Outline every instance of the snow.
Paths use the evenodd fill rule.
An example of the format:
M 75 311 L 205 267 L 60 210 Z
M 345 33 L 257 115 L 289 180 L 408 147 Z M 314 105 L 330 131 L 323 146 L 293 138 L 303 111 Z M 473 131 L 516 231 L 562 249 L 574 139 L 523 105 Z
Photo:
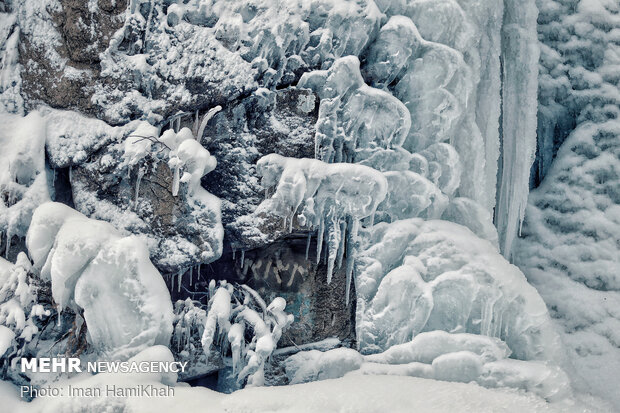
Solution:
M 518 406 L 519 411 L 538 412 L 559 412 L 596 411 L 578 403 L 549 403 L 534 395 L 505 389 L 485 389 L 475 384 L 451 383 L 411 377 L 377 376 L 349 376 L 339 379 L 288 386 L 244 389 L 228 395 L 197 387 L 190 387 L 179 382 L 174 388 L 174 397 L 94 397 L 74 399 L 66 397 L 42 398 L 29 404 L 19 400 L 18 390 L 2 382 L 3 402 L 16 407 L 13 411 L 27 413 L 40 413 L 75 410 L 102 411 L 106 409 L 128 410 L 135 412 L 197 411 L 208 406 L 210 412 L 297 412 L 302 413 L 352 411 L 363 413 L 382 411 L 406 412 L 413 411 L 452 412 L 457 411 L 493 412 L 512 411 Z M 55 384 L 59 388 L 63 388 L 66 394 L 69 384 L 75 388 L 99 387 L 105 395 L 106 384 L 123 387 L 141 384 L 151 384 L 157 388 L 166 388 L 155 381 L 135 376 L 124 376 L 105 373 L 94 376 L 86 376 Z
M 12 346 L 13 340 L 15 338 L 15 334 L 12 330 L 7 327 L 0 325 L 0 356 L 4 356 L 7 350 Z
M 620 397 L 616 389 L 620 376 L 620 359 L 618 330 L 620 297 L 617 293 L 619 260 L 617 241 L 620 237 L 618 209 L 618 149 L 620 92 L 618 86 L 618 36 L 620 32 L 619 7 L 617 2 L 590 0 L 570 2 L 550 0 L 538 0 L 537 4 L 540 11 L 538 33 L 541 47 L 539 100 L 538 161 L 533 171 L 532 186 L 539 186 L 532 191 L 528 203 L 521 237 L 515 245 L 514 260 L 543 297 L 558 328 L 569 356 L 567 369 L 576 389 L 611 401 L 614 405 L 609 411 L 620 409 Z
M 104 357 L 126 359 L 144 348 L 157 344 L 168 344 L 172 330 L 172 307 L 168 290 L 161 276 L 149 260 L 148 250 L 142 241 L 134 236 L 122 237 L 118 231 L 108 223 L 90 219 L 64 205 L 56 203 L 45 203 L 35 211 L 26 242 L 36 267 L 44 278 L 51 280 L 52 294 L 60 312 L 67 306 L 83 309 L 84 318 L 88 326 L 88 339 L 97 352 Z
M 2 162 L 0 162 L 0 193 L 2 197 L 0 204 L 0 230 L 6 241 L 6 254 L 8 255 L 11 240 L 14 235 L 23 237 L 27 231 L 33 212 L 36 207 L 50 199 L 45 164 L 44 146 L 46 137 L 45 128 L 45 120 L 35 111 L 24 117 L 4 113 L 0 113 L 0 122 L 3 126 L 0 132 L 0 147 L 2 147 Z
M 316 350 L 302 351 L 286 359 L 284 363 L 285 371 L 291 385 L 320 380 L 332 379 L 342 377 L 349 372 L 359 369 L 364 361 L 363 356 L 353 349 L 345 348 L 339 348 L 324 352 Z
M 511 353 L 505 343 L 496 338 L 470 334 L 452 334 L 442 331 L 432 331 L 419 334 L 410 342 L 393 346 L 382 353 L 364 356 L 352 349 L 339 348 L 323 352 L 315 350 L 299 352 L 285 360 L 284 364 L 287 376 L 292 384 L 337 378 L 347 375 L 378 375 L 407 376 L 462 383 L 476 382 L 488 388 L 509 387 L 521 389 L 535 394 L 550 401 L 568 401 L 572 396 L 569 380 L 566 374 L 558 367 L 546 362 L 521 361 L 507 358 Z
M 619 406 L 620 401 L 613 389 L 619 378 L 620 338 L 617 333 L 620 320 L 620 302 L 618 270 L 620 263 L 617 244 L 620 237 L 620 218 L 617 193 L 619 159 L 612 154 L 617 153 L 620 124 L 614 120 L 601 123 L 585 122 L 575 129 L 561 147 L 541 186 L 532 192 L 528 205 L 522 239 L 518 241 L 514 259 L 545 300 L 555 321 L 559 327 L 572 364 L 569 368 L 578 388 L 610 400 Z

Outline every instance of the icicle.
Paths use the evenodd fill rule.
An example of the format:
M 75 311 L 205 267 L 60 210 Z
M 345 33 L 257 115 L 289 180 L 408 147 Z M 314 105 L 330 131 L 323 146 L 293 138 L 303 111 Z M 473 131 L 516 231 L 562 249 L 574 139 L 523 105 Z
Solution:
M 289 233 L 292 232 L 293 226 L 293 222 L 296 211 L 296 207 L 295 209 L 290 216 L 290 220 L 288 228 L 288 231 Z M 286 223 L 286 219 L 285 217 L 285 221 Z
M 194 266 L 190 267 L 190 271 L 189 272 L 190 278 L 189 282 L 190 288 L 193 284 L 193 267 Z
M 236 260 L 236 250 L 234 249 L 232 249 L 232 256 L 233 260 Z
M 179 274 L 178 272 L 177 292 L 179 293 L 181 288 L 182 280 L 183 270 L 180 270 Z
M 192 132 L 196 139 L 199 139 L 198 135 L 199 121 L 199 110 L 196 110 L 195 114 L 194 123 L 192 128 Z
M 243 269 L 245 257 L 245 250 L 242 250 L 241 253 L 241 266 Z
M 57 316 L 58 314 L 57 322 L 57 326 L 59 326 L 59 328 L 62 324 L 61 314 L 62 312 L 62 308 L 61 304 L 58 304 L 57 309 Z
M 319 264 L 322 250 L 324 227 L 323 219 L 320 219 L 319 224 L 319 226 L 317 234 L 317 252 L 316 263 Z
M 177 196 L 178 194 L 180 182 L 180 169 L 177 165 L 174 168 L 174 174 L 173 179 L 172 190 L 173 196 Z
M 333 272 L 334 266 L 337 258 L 338 252 L 338 247 L 341 243 L 340 239 L 341 237 L 339 220 L 335 213 L 333 206 L 330 212 L 331 218 L 331 224 L 329 227 L 327 253 L 327 261 L 328 265 L 327 272 L 327 284 L 331 283 Z
M 346 232 L 347 227 L 346 220 L 342 220 L 340 223 L 340 243 L 338 247 L 338 251 L 337 264 L 338 269 L 342 268 L 342 263 L 345 250 Z
M 311 237 L 312 233 L 308 231 L 307 240 L 305 254 L 305 258 L 306 262 L 308 260 L 309 252 L 311 241 Z
M 6 242 L 5 254 L 5 258 L 8 259 L 12 236 L 11 231 L 11 226 L 10 223 L 7 227 Z
M 346 286 L 345 299 L 347 307 L 349 303 L 350 289 L 354 264 L 355 252 L 355 245 L 357 241 L 359 227 L 360 221 L 354 218 L 347 238 L 347 242 L 346 277 Z
M 222 107 L 219 105 L 215 107 L 210 109 L 209 109 L 203 118 L 199 129 L 196 138 L 198 142 L 202 143 L 202 136 L 206 127 L 206 126 L 210 119 L 214 116 L 220 111 L 222 110 Z
M 134 209 L 137 210 L 139 197 L 139 193 L 141 181 L 144 175 L 144 171 L 143 168 L 139 168 L 136 183 L 135 194 Z

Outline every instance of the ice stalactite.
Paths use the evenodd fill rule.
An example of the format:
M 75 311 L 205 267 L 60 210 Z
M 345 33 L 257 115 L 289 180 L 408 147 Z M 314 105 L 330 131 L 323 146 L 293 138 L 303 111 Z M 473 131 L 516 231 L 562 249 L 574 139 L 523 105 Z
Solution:
M 500 162 L 497 202 L 495 213 L 495 221 L 498 231 L 500 248 L 504 256 L 510 259 L 512 252 L 512 246 L 524 217 L 529 189 L 530 170 L 535 157 L 536 145 L 537 114 L 538 62 L 540 51 L 537 38 L 537 18 L 538 12 L 534 0 L 521 1 L 507 0 L 504 5 L 504 19 L 502 29 L 503 83 L 502 90 L 502 150 Z
M 138 206 L 139 196 L 140 186 L 142 179 L 144 176 L 145 172 L 143 168 L 138 168 L 135 190 L 134 209 L 137 210 Z
M 202 143 L 202 139 L 204 132 L 205 129 L 210 119 L 212 119 L 216 114 L 222 110 L 222 107 L 218 105 L 219 106 L 209 109 L 203 118 L 198 129 L 194 133 L 198 142 Z

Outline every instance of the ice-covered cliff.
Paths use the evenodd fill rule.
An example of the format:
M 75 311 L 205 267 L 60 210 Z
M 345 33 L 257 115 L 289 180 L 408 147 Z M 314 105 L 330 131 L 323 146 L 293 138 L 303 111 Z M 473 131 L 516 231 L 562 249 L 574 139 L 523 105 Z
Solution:
M 560 172 L 588 159 L 584 191 L 604 191 L 600 222 L 615 223 L 614 150 L 617 75 L 615 46 L 591 52 L 597 57 L 580 69 L 573 60 L 585 47 L 572 44 L 574 34 L 592 43 L 603 31 L 611 45 L 618 39 L 613 5 L 597 1 L 474 0 L 323 0 L 282 2 L 270 0 L 129 0 L 76 2 L 69 0 L 0 2 L 0 116 L 7 126 L 0 134 L 0 192 L 0 250 L 15 264 L 1 274 L 15 273 L 26 251 L 34 262 L 22 276 L 51 293 L 40 298 L 47 315 L 30 321 L 42 330 L 47 316 L 76 323 L 69 336 L 62 336 L 62 323 L 46 335 L 71 350 L 70 339 L 89 357 L 101 353 L 124 359 L 151 345 L 169 344 L 175 356 L 196 362 L 195 376 L 218 371 L 219 389 L 231 390 L 243 385 L 282 384 L 302 376 L 313 380 L 347 373 L 407 375 L 527 389 L 549 399 L 571 397 L 563 349 L 542 298 L 510 260 L 514 258 L 539 286 L 529 264 L 541 249 L 518 239 L 527 204 L 533 162 L 535 183 L 548 176 L 532 198 L 525 233 L 533 235 L 531 222 L 541 216 L 537 231 L 550 223 L 545 187 L 575 186 Z M 613 229 L 608 231 L 600 282 L 613 286 Z M 426 346 L 446 348 L 432 358 L 404 357 L 394 362 L 388 352 Z M 576 263 L 574 279 L 582 282 L 586 257 L 569 250 L 578 230 L 557 240 Z M 558 154 L 557 167 L 549 162 L 576 115 L 580 126 Z M 337 346 L 356 348 L 325 353 L 298 347 L 333 336 L 317 345 L 321 351 Z M 24 346 L 13 323 L 0 319 L 12 331 L 11 348 Z M 124 312 L 131 327 L 126 334 L 111 326 L 122 325 Z M 567 12 L 575 6 L 592 27 Z M 479 345 L 501 355 L 489 359 Z M 100 280 L 104 271 L 114 272 L 114 278 Z M 558 23 L 572 24 L 566 34 Z M 116 311 L 100 311 L 112 302 Z M 276 350 L 279 341 L 292 348 Z

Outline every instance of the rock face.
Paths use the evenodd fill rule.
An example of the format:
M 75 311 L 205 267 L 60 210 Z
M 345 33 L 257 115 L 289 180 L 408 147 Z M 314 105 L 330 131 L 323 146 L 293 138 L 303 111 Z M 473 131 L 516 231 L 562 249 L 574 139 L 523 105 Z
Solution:
M 256 87 L 254 80 L 256 73 L 241 57 L 227 50 L 216 41 L 210 29 L 181 21 L 173 31 L 167 29 L 166 15 L 167 3 L 162 1 L 149 2 L 103 1 L 85 3 L 71 0 L 49 0 L 42 2 L 16 1 L 13 6 L 20 29 L 20 49 L 19 62 L 22 67 L 23 92 L 26 98 L 26 107 L 31 109 L 43 103 L 56 108 L 68 108 L 92 115 L 111 124 L 122 124 L 134 119 L 146 118 L 154 122 L 161 122 L 180 111 L 191 111 L 214 106 L 248 93 Z
M 260 89 L 236 105 L 232 105 L 215 115 L 212 121 L 208 123 L 202 138 L 206 147 L 218 160 L 218 168 L 203 181 L 205 188 L 223 200 L 222 217 L 228 240 L 227 244 L 234 244 L 237 249 L 252 247 L 238 232 L 232 224 L 241 216 L 251 213 L 264 198 L 264 192 L 260 184 L 256 169 L 256 163 L 261 157 L 270 153 L 275 153 L 285 156 L 314 158 L 314 126 L 317 120 L 317 97 L 308 89 L 287 88 L 275 91 Z
M 112 145 L 93 155 L 89 161 L 73 168 L 71 174 L 71 187 L 75 208 L 91 217 L 105 220 L 128 232 L 145 236 L 151 253 L 151 259 L 161 272 L 165 274 L 181 272 L 199 263 L 209 262 L 219 257 L 219 252 L 213 249 L 222 241 L 217 239 L 215 228 L 219 225 L 219 211 L 212 210 L 207 207 L 197 210 L 190 205 L 186 191 L 181 190 L 178 196 L 173 196 L 172 189 L 173 178 L 171 170 L 163 160 L 148 158 L 142 164 L 132 168 L 122 164 L 119 145 Z

